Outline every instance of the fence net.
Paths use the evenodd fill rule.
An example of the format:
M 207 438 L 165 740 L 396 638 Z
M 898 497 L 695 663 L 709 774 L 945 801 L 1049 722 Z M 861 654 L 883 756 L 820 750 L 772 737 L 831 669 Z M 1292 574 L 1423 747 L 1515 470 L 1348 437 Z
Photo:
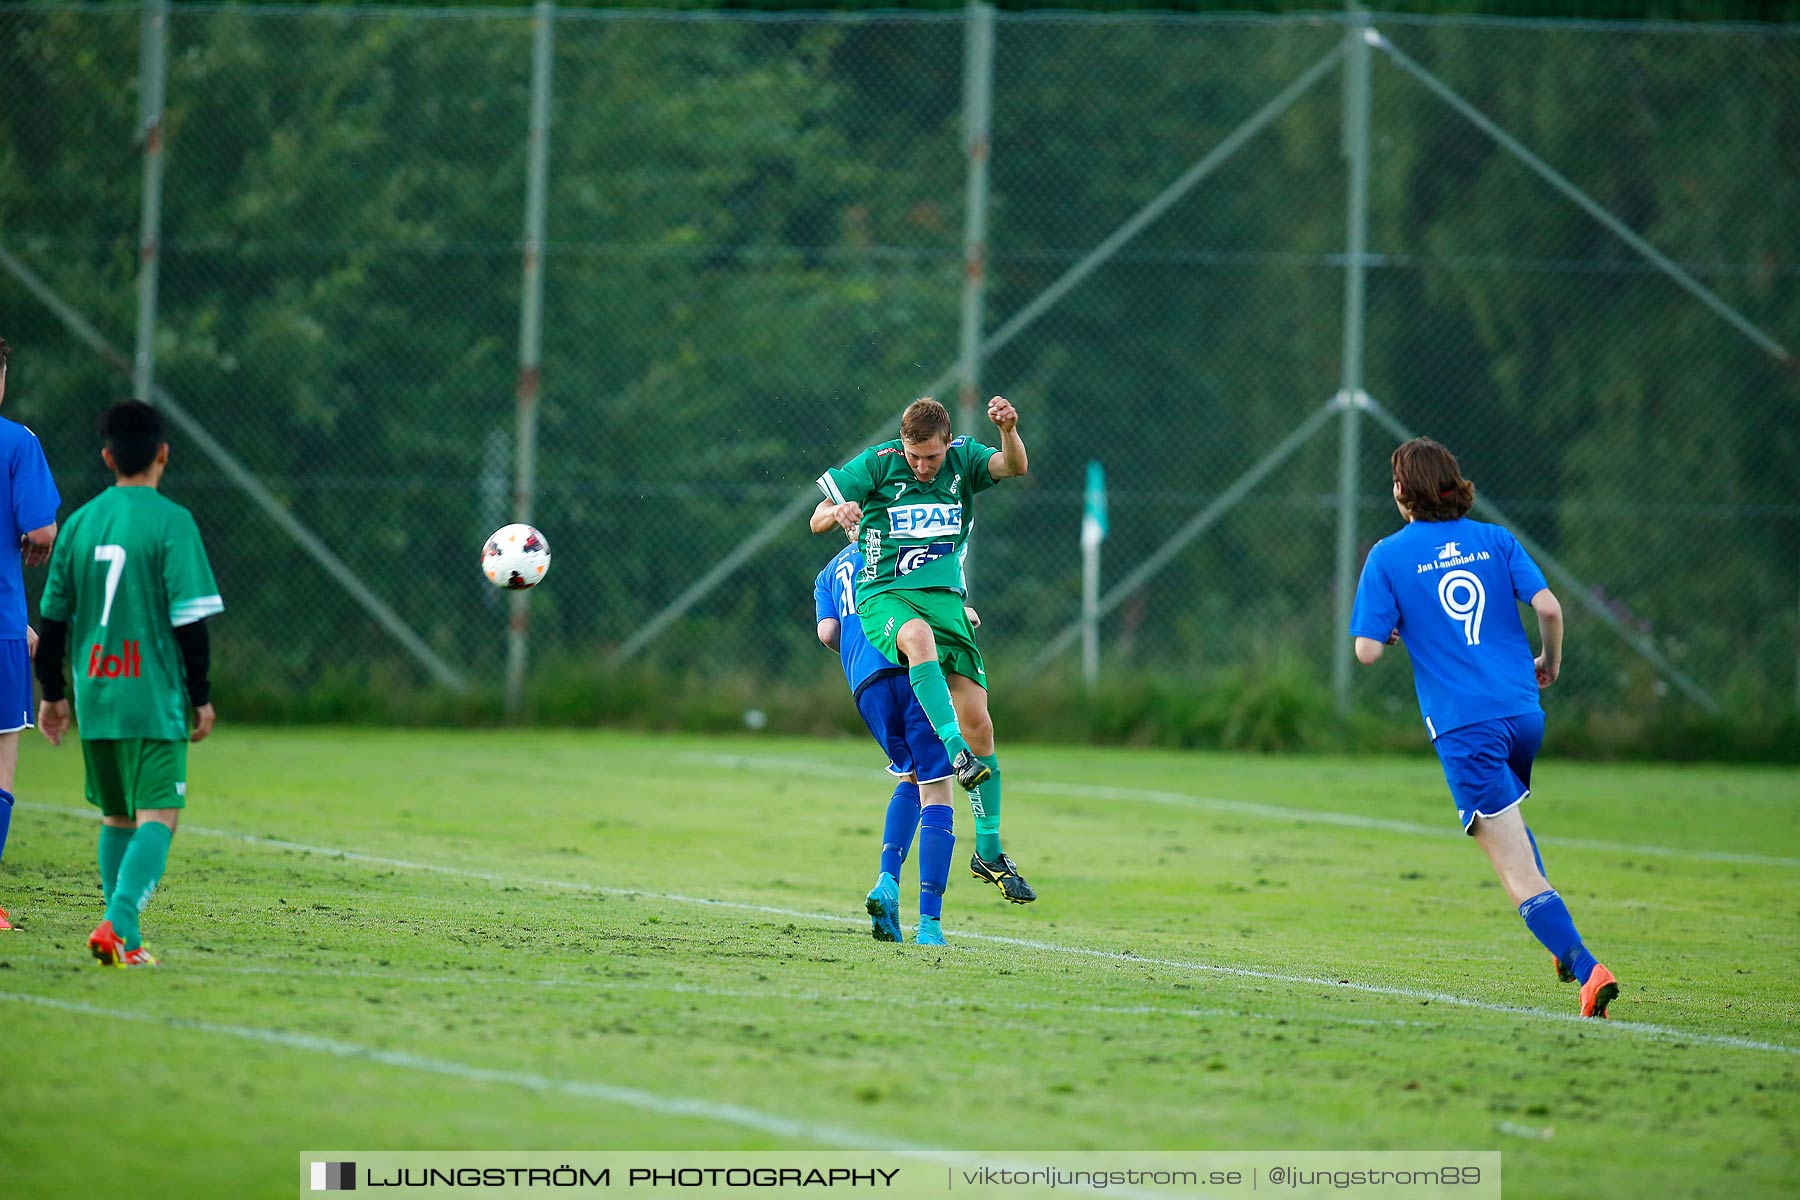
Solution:
M 533 667 L 602 661 L 851 452 L 957 362 L 966 185 L 964 15 L 758 15 L 569 11 L 554 20 L 540 439 L 533 516 L 557 554 L 548 584 L 531 595 Z M 175 7 L 169 25 L 157 379 L 439 654 L 481 686 L 499 686 L 507 606 L 476 569 L 484 535 L 510 518 L 532 36 L 532 11 Z M 1365 389 L 1401 422 L 1450 444 L 1479 488 L 1633 630 L 1726 706 L 1793 705 L 1800 596 L 1800 382 L 1790 368 L 1629 248 L 1384 53 L 1372 53 Z M 989 663 L 1000 685 L 1079 615 L 1081 485 L 1090 460 L 1106 466 L 1111 514 L 1102 589 L 1148 557 L 1337 393 L 1342 372 L 1347 213 L 1343 71 L 1333 69 L 981 364 L 980 387 L 1018 404 L 1033 471 L 985 496 L 969 566 Z M 1601 26 L 1375 16 L 1382 35 L 1780 344 L 1800 339 L 1800 36 L 1740 27 Z M 996 14 L 984 329 L 991 336 L 1304 72 L 1343 45 L 1339 19 Z M 141 178 L 139 13 L 113 6 L 0 6 L 0 245 L 128 354 L 135 317 Z M 1339 422 L 1331 421 L 1105 617 L 1101 673 L 1111 679 L 1252 670 L 1331 676 Z M 199 516 L 230 609 L 217 628 L 223 670 L 295 689 L 323 687 L 377 659 L 396 684 L 428 678 L 335 577 L 302 555 L 218 467 L 177 440 L 166 490 Z M 814 642 L 808 590 L 837 542 L 808 535 L 801 512 L 641 649 L 641 661 L 671 672 L 811 679 L 833 669 Z M 0 272 L 0 333 L 15 347 L 5 410 L 40 433 L 70 508 L 104 485 L 93 420 L 130 387 L 11 273 Z M 1565 691 L 1596 707 L 1677 702 L 1642 656 L 1578 612 Z M 1357 554 L 1398 524 L 1387 494 L 1389 433 L 1365 420 L 1357 478 Z M 1360 703 L 1404 713 L 1404 671 L 1358 678 Z

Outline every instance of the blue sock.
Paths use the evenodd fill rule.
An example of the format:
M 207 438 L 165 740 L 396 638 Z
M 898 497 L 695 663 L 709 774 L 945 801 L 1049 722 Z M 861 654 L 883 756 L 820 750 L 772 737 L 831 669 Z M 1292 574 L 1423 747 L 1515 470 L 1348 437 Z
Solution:
M 1547 880 L 1547 873 L 1534 836 L 1528 827 L 1525 828 L 1527 836 L 1532 848 L 1537 868 L 1542 876 Z
M 902 865 L 910 849 L 920 816 L 920 795 L 917 783 L 902 781 L 896 785 L 887 807 L 879 870 L 898 879 Z
M 953 829 L 954 809 L 948 805 L 930 805 L 921 809 L 919 839 L 920 848 L 919 877 L 920 913 L 922 917 L 940 918 L 944 891 L 947 885 L 955 841 Z
M 0 789 L 0 855 L 3 855 L 7 835 L 10 825 L 10 819 L 14 803 L 14 797 L 10 792 Z
M 1518 911 L 1532 933 L 1545 947 L 1571 968 L 1579 981 L 1585 983 L 1597 963 L 1582 943 L 1565 903 L 1556 891 L 1548 890 L 1521 902 Z

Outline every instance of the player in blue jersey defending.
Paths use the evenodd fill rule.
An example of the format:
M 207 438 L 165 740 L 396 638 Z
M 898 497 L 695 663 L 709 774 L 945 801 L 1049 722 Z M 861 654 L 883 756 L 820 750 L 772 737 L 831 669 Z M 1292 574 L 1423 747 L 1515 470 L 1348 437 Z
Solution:
M 878 880 L 865 899 L 875 939 L 900 943 L 898 876 L 917 829 L 919 840 L 919 921 L 914 940 L 917 944 L 944 945 L 940 915 L 954 846 L 951 780 L 955 775 L 944 745 L 913 693 L 907 670 L 884 657 L 867 639 L 857 616 L 854 582 L 865 564 L 853 538 L 815 579 L 815 612 L 818 638 L 838 654 L 860 715 L 889 759 L 888 771 L 899 779 L 887 806 Z
M 20 731 L 32 726 L 31 658 L 35 650 L 35 635 L 28 626 L 21 560 L 8 552 L 0 563 L 0 855 L 4 851 L 14 800 L 13 793 Z M 0 523 L 10 531 L 10 540 L 2 543 L 20 547 L 23 561 L 42 566 L 47 560 L 57 532 L 56 514 L 61 502 L 40 443 L 30 429 L 9 420 L 0 420 L 0 492 L 4 494 Z M 10 351 L 6 342 L 0 338 L 0 402 L 4 399 Z M 0 932 L 12 929 L 6 909 L 0 907 Z
M 1357 657 L 1365 666 L 1378 661 L 1385 646 L 1403 639 L 1412 660 L 1419 704 L 1465 830 L 1486 853 L 1529 930 L 1552 954 L 1559 979 L 1580 983 L 1580 1015 L 1604 1018 L 1620 987 L 1614 975 L 1585 948 L 1564 902 L 1545 877 L 1543 862 L 1518 806 L 1530 793 L 1531 767 L 1543 740 L 1545 720 L 1538 694 L 1557 680 L 1562 660 L 1563 614 L 1541 571 L 1511 533 L 1502 527 L 1466 519 L 1475 493 L 1448 449 L 1426 437 L 1401 444 L 1392 454 L 1393 496 L 1407 526 L 1373 546 L 1360 577 L 1350 629 Z M 1534 658 L 1515 601 L 1529 603 L 1537 616 L 1543 652 Z

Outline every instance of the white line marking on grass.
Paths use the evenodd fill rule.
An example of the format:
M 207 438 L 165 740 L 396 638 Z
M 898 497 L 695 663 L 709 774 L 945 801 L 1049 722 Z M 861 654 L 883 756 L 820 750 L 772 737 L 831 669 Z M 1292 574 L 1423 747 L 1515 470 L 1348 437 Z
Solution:
M 1025 1170 L 1030 1164 L 991 1160 L 977 1153 L 944 1150 L 828 1124 L 791 1119 L 739 1105 L 664 1095 L 619 1085 L 553 1078 L 535 1073 L 490 1068 L 306 1034 L 152 1014 L 30 994 L 0 991 L 0 1001 L 12 1001 L 77 1015 L 134 1021 L 171 1029 L 210 1034 L 408 1070 L 431 1073 L 473 1083 L 510 1086 L 608 1103 L 667 1116 L 705 1119 L 780 1136 L 861 1151 L 888 1152 L 955 1166 L 989 1166 Z M 1076 1185 L 1076 1191 L 1125 1195 L 1150 1200 L 1206 1194 Z
M 1507 1120 L 1501 1120 L 1496 1123 L 1495 1128 L 1496 1132 L 1511 1136 L 1534 1140 L 1550 1140 L 1554 1135 L 1554 1127 L 1536 1127 L 1523 1125 Z
M 1501 1014 L 1580 1025 L 1584 1031 L 1641 1035 L 1653 1040 L 1698 1043 L 1800 1056 L 1800 1047 L 1733 1036 L 1691 1032 L 1672 1027 L 1643 1023 L 1583 1018 L 1575 1014 L 1481 1001 L 1446 993 L 1410 988 L 1364 984 L 1342 979 L 1297 975 L 1187 961 L 1166 959 L 989 934 L 954 934 L 1034 950 L 1208 972 L 1277 982 L 1316 985 L 1362 993 L 1447 1004 Z
M 853 1149 L 929 1153 L 927 1147 L 832 1125 L 790 1119 L 734 1104 L 664 1095 L 629 1087 L 585 1081 L 556 1079 L 535 1073 L 479 1067 L 456 1061 L 376 1048 L 330 1038 L 269 1029 L 157 1015 L 23 993 L 0 991 L 0 999 L 35 1005 L 74 1014 L 135 1021 L 380 1064 L 401 1069 L 427 1072 L 475 1083 L 504 1085 L 600 1101 L 667 1116 L 705 1119 L 767 1133 Z
M 1445 825 L 1433 825 L 1347 813 L 1234 800 L 1166 790 L 1037 781 L 1009 783 L 1009 790 L 1098 799 L 1134 800 L 1174 807 L 1223 812 L 1274 820 L 1318 824 L 1440 838 L 1466 836 L 1446 818 Z M 1541 844 L 1611 853 L 1800 869 L 1800 858 L 1555 836 L 1540 837 Z M 729 769 L 757 769 L 823 777 L 870 779 L 881 772 L 799 758 L 690 752 L 676 756 L 678 761 Z
M 1311 1023 L 1336 1024 L 1364 1027 L 1429 1027 L 1434 1023 L 1398 1018 L 1369 1018 L 1307 1013 L 1282 1015 L 1237 1009 L 1188 1006 L 1061 1004 L 936 995 L 926 999 L 882 993 L 863 995 L 763 988 L 753 989 L 721 988 L 682 982 L 556 977 L 521 977 L 472 971 L 433 975 L 318 967 L 232 966 L 202 961 L 196 965 L 184 961 L 179 968 L 181 978 L 246 977 L 384 983 L 391 985 L 509 987 L 703 996 L 708 998 L 774 1000 L 844 1004 L 876 1004 L 886 1008 L 997 1010 L 1028 1013 L 1200 1019 L 1212 1017 L 1296 1026 Z M 0 953 L 0 962 L 68 965 L 79 960 L 67 955 L 20 955 Z
M 1492 1013 L 1582 1026 L 1584 1031 L 1604 1035 L 1633 1035 L 1660 1041 L 1685 1042 L 1800 1056 L 1800 1047 L 1733 1036 L 1695 1032 L 1654 1024 L 1582 1018 L 1574 1014 L 1495 1003 L 1420 989 L 1359 983 L 1347 980 L 1234 967 L 1196 961 L 1168 959 L 968 931 L 946 932 L 959 942 L 979 942 L 1117 962 L 1164 967 L 1274 982 L 1306 985 L 1457 1006 Z M 510 885 L 541 887 L 585 893 L 639 898 L 838 924 L 861 925 L 861 918 L 752 903 L 589 884 L 580 882 L 505 875 L 493 872 L 419 862 L 184 824 L 181 828 L 189 833 L 282 850 Z M 23 807 L 80 818 L 97 819 L 97 810 L 26 802 Z

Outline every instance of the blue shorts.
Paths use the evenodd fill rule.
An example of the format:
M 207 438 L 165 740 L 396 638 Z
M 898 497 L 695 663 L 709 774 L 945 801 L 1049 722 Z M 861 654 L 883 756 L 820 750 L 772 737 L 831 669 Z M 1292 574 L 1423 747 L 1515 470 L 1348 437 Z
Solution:
M 1539 712 L 1480 722 L 1440 734 L 1434 743 L 1465 833 L 1472 833 L 1476 816 L 1494 817 L 1516 806 L 1529 795 L 1532 765 L 1546 731 L 1544 713 Z
M 856 697 L 857 707 L 871 733 L 890 760 L 887 770 L 895 776 L 914 775 L 919 783 L 930 783 L 950 777 L 953 772 L 943 744 L 914 695 L 907 673 L 898 672 L 879 676 L 867 683 Z
M 28 642 L 24 639 L 0 641 L 0 733 L 12 732 L 33 727 L 33 682 Z

